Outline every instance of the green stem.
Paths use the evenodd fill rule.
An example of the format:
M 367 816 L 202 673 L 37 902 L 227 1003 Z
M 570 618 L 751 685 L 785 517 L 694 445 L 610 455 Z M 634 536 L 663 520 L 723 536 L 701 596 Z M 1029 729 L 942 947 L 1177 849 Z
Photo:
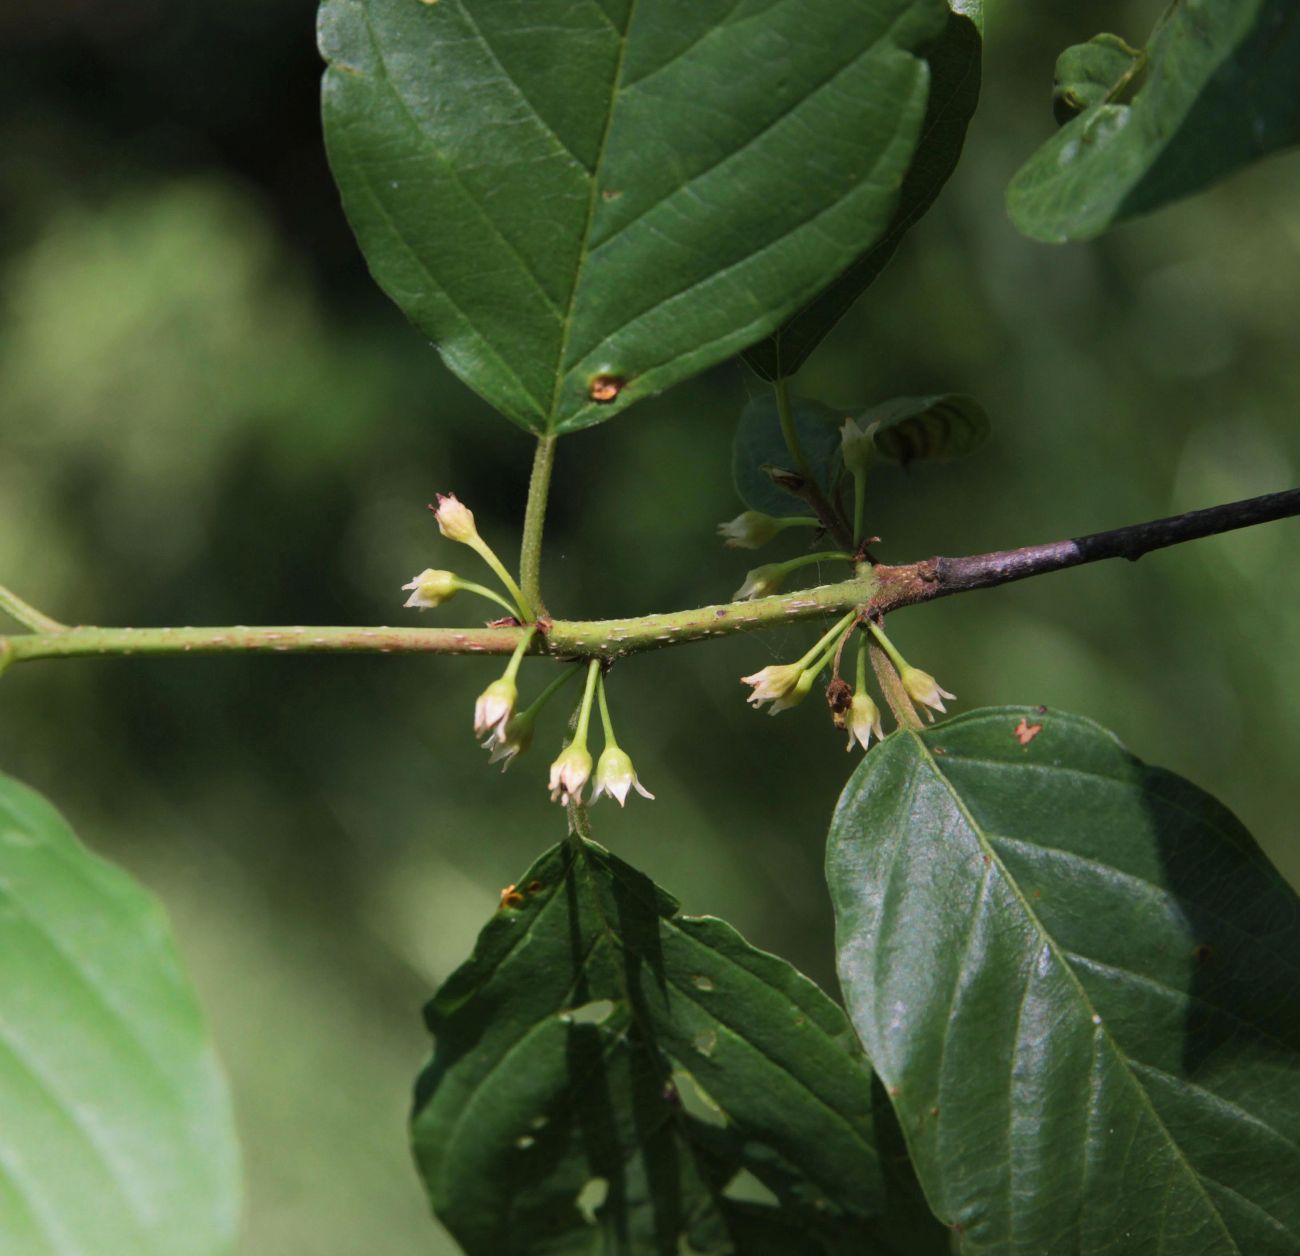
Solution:
M 33 633 L 55 633 L 69 630 L 67 626 L 47 616 L 6 588 L 0 585 L 0 610 L 5 612 Z
M 787 561 L 777 564 L 783 574 L 792 572 L 806 566 L 822 562 L 835 561 L 847 561 L 852 562 L 854 556 L 846 551 L 824 551 L 816 553 L 798 556 Z
M 779 516 L 774 518 L 775 531 L 779 532 L 791 527 L 805 527 L 816 528 L 822 526 L 820 521 L 815 516 Z
M 458 586 L 460 590 L 471 592 L 490 600 L 502 607 L 514 618 L 519 614 L 519 608 L 513 605 L 495 591 L 473 582 L 458 580 Z
M 856 662 L 855 687 L 855 692 L 864 692 L 866 687 L 867 638 L 859 636 Z
M 575 733 L 571 745 L 586 746 L 592 705 L 600 675 L 601 664 L 599 659 L 593 657 L 588 664 L 588 673 Z
M 617 749 L 618 744 L 615 738 L 607 701 L 605 680 L 602 674 L 599 682 L 598 693 L 599 706 L 606 748 Z
M 580 666 L 574 666 L 565 671 L 546 686 L 539 695 L 517 718 L 522 721 L 534 721 L 545 706 L 564 685 L 582 670 Z
M 513 683 L 516 679 L 523 658 L 537 630 L 536 624 L 525 627 L 506 667 L 503 678 Z
M 901 673 L 908 665 L 902 655 L 888 638 L 878 624 L 873 621 L 868 621 L 869 629 L 886 653 L 896 669 Z
M 145 655 L 153 656 L 240 653 L 431 653 L 456 655 L 513 653 L 524 630 L 518 627 L 472 628 L 260 626 L 259 627 L 139 628 L 78 627 L 1 638 L 16 662 L 48 658 Z M 554 622 L 533 640 L 532 651 L 562 658 L 612 658 L 678 644 L 821 617 L 867 604 L 879 588 L 875 575 L 756 599 L 623 619 Z
M 853 543 L 846 533 L 840 511 L 828 500 L 817 482 L 800 443 L 790 404 L 787 379 L 781 376 L 773 382 L 778 416 L 784 440 L 803 481 L 803 490 L 798 495 L 803 497 L 813 509 L 821 526 L 839 543 L 849 549 Z
M 855 546 L 861 543 L 863 535 L 866 475 L 855 472 L 853 476 L 854 482 L 854 505 L 853 542 Z
M 540 584 L 540 575 L 543 533 L 557 437 L 553 434 L 539 436 L 529 485 L 520 555 L 520 573 L 523 595 L 529 605 L 541 610 L 543 606 Z
M 498 577 L 515 602 L 517 615 L 524 622 L 533 622 L 535 618 L 530 604 L 523 594 L 518 584 L 487 542 L 476 534 L 467 544 L 485 561 Z
M 777 412 L 784 440 L 800 474 L 811 484 L 814 479 L 811 469 L 800 443 L 790 404 L 787 379 L 780 376 L 774 383 Z
M 852 624 L 858 615 L 856 609 L 851 611 L 841 619 L 825 634 L 820 638 L 802 658 L 798 660 L 796 665 L 806 671 L 811 661 L 819 655 L 826 652 L 828 644 L 832 649 L 838 646 L 838 639 Z

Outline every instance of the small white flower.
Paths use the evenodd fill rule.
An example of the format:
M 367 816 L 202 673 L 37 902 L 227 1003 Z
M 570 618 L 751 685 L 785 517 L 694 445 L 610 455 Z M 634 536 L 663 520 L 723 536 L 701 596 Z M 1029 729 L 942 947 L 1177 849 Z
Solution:
M 631 789 L 635 789 L 642 797 L 653 800 L 654 796 L 639 781 L 630 758 L 621 748 L 607 746 L 601 754 L 596 770 L 593 802 L 604 794 L 614 798 L 622 808 Z
M 517 688 L 513 680 L 501 677 L 486 688 L 476 701 L 474 716 L 474 732 L 477 737 L 482 737 L 504 726 L 513 713 L 517 697 Z
M 787 665 L 769 665 L 753 675 L 741 678 L 741 683 L 752 686 L 752 692 L 746 700 L 756 708 L 766 702 L 780 700 L 793 691 L 799 681 L 802 670 L 798 663 Z
M 734 595 L 734 600 L 744 600 L 771 595 L 779 591 L 782 585 L 785 573 L 783 564 L 769 564 L 749 571 L 744 582 Z
M 779 532 L 779 521 L 769 515 L 755 511 L 746 511 L 730 521 L 718 525 L 717 531 L 724 539 L 724 547 L 729 548 L 756 549 L 768 543 Z
M 769 713 L 774 715 L 799 704 L 807 696 L 815 679 L 816 670 L 803 668 L 798 664 L 768 666 L 752 676 L 742 678 L 742 683 L 751 685 L 753 690 L 747 701 L 757 708 L 769 700 L 772 705 Z
M 581 802 L 582 791 L 591 775 L 592 761 L 585 745 L 569 744 L 552 764 L 550 769 L 549 788 L 552 801 L 559 801 L 567 805 L 570 801 Z
M 461 543 L 470 543 L 478 538 L 473 513 L 458 500 L 454 494 L 438 494 L 438 506 L 433 510 L 439 529 L 443 536 Z
M 846 418 L 841 431 L 841 449 L 845 466 L 856 475 L 862 475 L 869 471 L 877 457 L 874 440 L 874 424 L 864 430 L 851 418 Z
M 864 751 L 869 748 L 870 740 L 873 734 L 879 742 L 884 736 L 881 720 L 881 711 L 866 691 L 860 690 L 854 694 L 845 723 L 848 731 L 847 751 L 852 749 L 856 740 Z
M 900 672 L 900 678 L 907 693 L 914 702 L 946 714 L 943 699 L 955 700 L 956 695 L 940 688 L 934 677 L 919 669 L 904 665 Z M 934 718 L 930 710 L 926 710 L 926 714 L 932 723 Z
M 461 584 L 458 579 L 451 571 L 426 569 L 402 587 L 402 591 L 409 591 L 411 595 L 403 605 L 408 608 L 434 609 L 454 596 Z
M 490 751 L 489 763 L 503 762 L 502 771 L 506 770 L 516 757 L 528 750 L 533 738 L 534 724 L 533 720 L 520 717 L 513 717 L 494 727 L 482 744 L 483 748 Z

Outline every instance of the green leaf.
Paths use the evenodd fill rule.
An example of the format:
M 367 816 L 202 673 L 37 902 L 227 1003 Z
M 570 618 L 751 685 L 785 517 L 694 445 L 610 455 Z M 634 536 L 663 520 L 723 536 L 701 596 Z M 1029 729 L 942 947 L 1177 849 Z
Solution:
M 1064 124 L 1089 107 L 1116 100 L 1131 84 L 1135 89 L 1145 61 L 1145 54 L 1114 34 L 1102 33 L 1085 43 L 1068 48 L 1058 58 L 1054 77 L 1053 110 L 1059 124 Z
M 839 970 L 852 1020 L 894 1102 L 928 1198 L 938 1215 L 963 1230 L 963 1253 L 1182 1253 L 1280 1256 L 1300 1249 L 1300 902 L 1231 814 L 1187 781 L 1134 759 L 1106 731 L 1082 718 L 1030 707 L 976 711 L 920 734 L 898 732 L 865 758 L 842 795 L 831 827 L 828 874 L 836 914 Z
M 872 1081 L 844 1015 L 814 985 L 777 958 L 752 948 L 719 919 L 683 917 L 667 893 L 598 846 L 575 838 L 549 851 L 531 868 L 481 934 L 474 956 L 439 991 L 425 1012 L 437 1052 L 418 1084 L 413 1122 L 415 1153 L 435 1211 L 471 1256 L 532 1252 L 677 1252 L 680 1235 L 698 1252 L 812 1252 L 889 1250 L 863 1247 L 870 1214 L 883 1208 L 882 1167 L 874 1139 Z M 769 1202 L 756 1202 L 734 1188 L 738 1173 Z
M 769 471 L 794 472 L 793 460 L 784 439 L 774 394 L 769 390 L 750 399 L 741 412 L 733 442 L 732 462 L 733 482 L 742 501 L 752 509 L 778 517 L 810 514 L 809 504 L 775 482 Z M 791 397 L 790 406 L 796 434 L 814 479 L 827 497 L 832 496 L 833 481 L 840 466 L 841 432 L 844 415 L 815 400 Z
M 965 394 L 941 394 L 924 397 L 896 398 L 867 410 L 858 420 L 861 427 L 874 427 L 875 446 L 882 456 L 905 466 L 915 461 L 949 461 L 969 455 L 981 446 L 991 430 L 987 414 L 977 400 Z
M 905 177 L 897 207 L 887 229 L 827 288 L 783 322 L 769 337 L 745 351 L 745 360 L 764 380 L 793 375 L 825 336 L 885 268 L 903 238 L 928 210 L 957 165 L 969 122 L 977 106 L 980 89 L 983 24 L 982 6 L 969 0 L 950 0 L 952 9 L 941 37 L 922 52 L 930 71 L 931 88 L 919 143 Z
M 1300 59 L 1300 7 L 1291 0 L 1175 0 L 1154 32 L 1146 48 L 1146 80 L 1130 104 L 1103 99 L 1080 114 L 1030 158 L 1011 182 L 1007 199 L 1012 218 L 1023 233 L 1048 242 L 1089 239 L 1124 220 L 1193 193 L 1248 162 L 1300 140 L 1300 92 L 1296 78 Z M 1122 70 L 1110 89 L 1121 94 L 1129 86 Z
M 915 51 L 938 36 L 945 19 L 944 0 L 855 0 L 810 6 L 790 0 L 466 0 L 323 0 L 318 31 L 327 70 L 323 104 L 327 149 L 349 218 L 378 283 L 438 346 L 451 369 L 511 419 L 531 430 L 568 432 L 602 420 L 634 401 L 697 373 L 767 334 L 877 240 L 889 226 L 926 110 L 929 72 Z
M 156 903 L 119 870 L 87 852 L 57 812 L 34 791 L 0 775 L 0 1155 L 0 1251 L 20 1256 L 212 1256 L 233 1251 L 239 1199 L 238 1160 L 229 1098 L 193 994 L 181 970 L 165 919 Z

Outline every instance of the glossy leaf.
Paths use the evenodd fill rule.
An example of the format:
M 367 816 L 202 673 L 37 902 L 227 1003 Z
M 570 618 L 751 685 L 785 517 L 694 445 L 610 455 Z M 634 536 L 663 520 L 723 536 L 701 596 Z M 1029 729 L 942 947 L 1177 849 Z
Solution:
M 733 481 L 740 499 L 750 508 L 774 516 L 809 515 L 809 504 L 774 480 L 771 472 L 794 472 L 794 462 L 784 438 L 774 395 L 768 391 L 751 398 L 740 414 L 733 443 L 732 459 Z M 792 397 L 790 403 L 795 430 L 805 459 L 820 488 L 829 496 L 841 462 L 840 451 L 844 414 L 812 399 Z
M 929 72 L 915 52 L 942 32 L 944 0 L 855 0 L 810 6 L 787 0 L 439 0 L 324 0 L 320 12 L 326 142 L 347 213 L 376 280 L 439 348 L 451 368 L 504 414 L 531 430 L 569 431 L 589 425 L 746 347 L 810 299 L 888 229 L 925 115 Z
M 1134 759 L 1104 729 L 1078 717 L 1031 707 L 976 711 L 918 734 L 898 732 L 865 758 L 843 793 L 833 820 L 827 870 L 836 912 L 839 972 L 852 1020 L 891 1095 L 929 1199 L 939 1216 L 962 1229 L 964 1253 L 1149 1253 L 1274 1256 L 1300 1251 L 1300 904 L 1231 813 L 1187 781 Z
M 18 1256 L 215 1256 L 233 1251 L 239 1198 L 237 1155 L 229 1099 L 203 1022 L 158 906 L 122 872 L 89 853 L 47 801 L 10 778 L 0 776 L 0 1251 Z
M 1193 193 L 1248 162 L 1300 140 L 1300 7 L 1291 0 L 1174 0 L 1146 47 L 1145 81 L 1130 103 L 1121 103 L 1128 76 L 1122 71 L 1111 87 L 1118 96 L 1089 107 L 1035 153 L 1013 179 L 1007 199 L 1012 218 L 1025 234 L 1046 241 L 1090 239 L 1117 223 Z
M 883 1207 L 882 1166 L 874 1143 L 872 1079 L 842 1012 L 785 962 L 752 948 L 721 920 L 680 916 L 673 898 L 593 843 L 573 839 L 545 854 L 510 893 L 480 936 L 474 955 L 438 992 L 426 1012 L 437 1053 L 418 1083 L 412 1131 L 417 1159 L 436 1212 L 471 1256 L 523 1252 L 677 1252 L 682 1237 L 698 1252 L 806 1252 L 891 1250 L 864 1246 L 869 1214 Z M 734 1197 L 736 1175 L 759 1184 L 766 1203 Z M 932 1217 L 918 1232 L 936 1232 Z
M 1058 123 L 1063 124 L 1092 106 L 1122 99 L 1124 92 L 1139 87 L 1141 71 L 1145 63 L 1145 54 L 1114 34 L 1102 33 L 1083 44 L 1068 48 L 1058 58 L 1054 77 L 1053 108 Z
M 990 430 L 987 414 L 975 398 L 962 394 L 941 394 L 932 396 L 896 398 L 869 409 L 856 420 L 864 428 L 874 428 L 874 445 L 884 458 L 905 465 L 918 461 L 949 461 L 969 455 L 982 445 Z
M 967 127 L 977 105 L 980 90 L 983 25 L 982 5 L 976 0 L 954 0 L 942 36 L 922 51 L 930 71 L 931 87 L 920 140 L 905 177 L 899 201 L 887 230 L 829 286 L 781 324 L 775 332 L 745 352 L 746 362 L 767 381 L 794 374 L 824 337 L 885 268 L 903 238 L 928 210 L 955 168 L 963 146 Z

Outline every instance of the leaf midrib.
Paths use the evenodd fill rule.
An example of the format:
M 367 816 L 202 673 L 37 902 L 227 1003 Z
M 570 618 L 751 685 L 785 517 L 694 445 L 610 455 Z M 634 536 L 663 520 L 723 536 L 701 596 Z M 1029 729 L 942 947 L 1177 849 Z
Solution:
M 1244 1256 L 1221 1214 L 1205 1187 L 1199 1172 L 1191 1163 L 1157 1111 L 1147 1091 L 1135 1074 L 1125 1053 L 1121 1050 L 1056 941 L 1037 914 L 996 850 L 986 839 L 983 830 L 952 783 L 943 772 L 921 736 L 909 730 L 906 735 L 912 739 L 925 763 L 943 786 L 975 836 L 984 853 L 998 869 L 1029 922 L 1067 976 L 1089 1016 L 1098 1018 L 1093 1023 L 1095 1033 L 1101 1034 L 1157 1128 L 1174 1154 L 1174 1161 L 1184 1172 L 1202 1198 L 1232 1250 Z
M 600 191 L 600 176 L 612 127 L 613 118 L 621 92 L 620 85 L 638 0 L 629 0 L 625 25 L 620 33 L 619 51 L 611 78 L 610 98 L 596 155 L 591 169 L 588 202 L 580 238 L 580 249 L 568 300 L 562 314 L 561 331 L 554 372 L 554 381 L 550 406 L 545 419 L 548 434 L 553 433 L 557 425 L 560 400 L 567 374 L 564 368 L 582 278 L 588 259 L 593 251 L 590 247 L 591 228 Z

